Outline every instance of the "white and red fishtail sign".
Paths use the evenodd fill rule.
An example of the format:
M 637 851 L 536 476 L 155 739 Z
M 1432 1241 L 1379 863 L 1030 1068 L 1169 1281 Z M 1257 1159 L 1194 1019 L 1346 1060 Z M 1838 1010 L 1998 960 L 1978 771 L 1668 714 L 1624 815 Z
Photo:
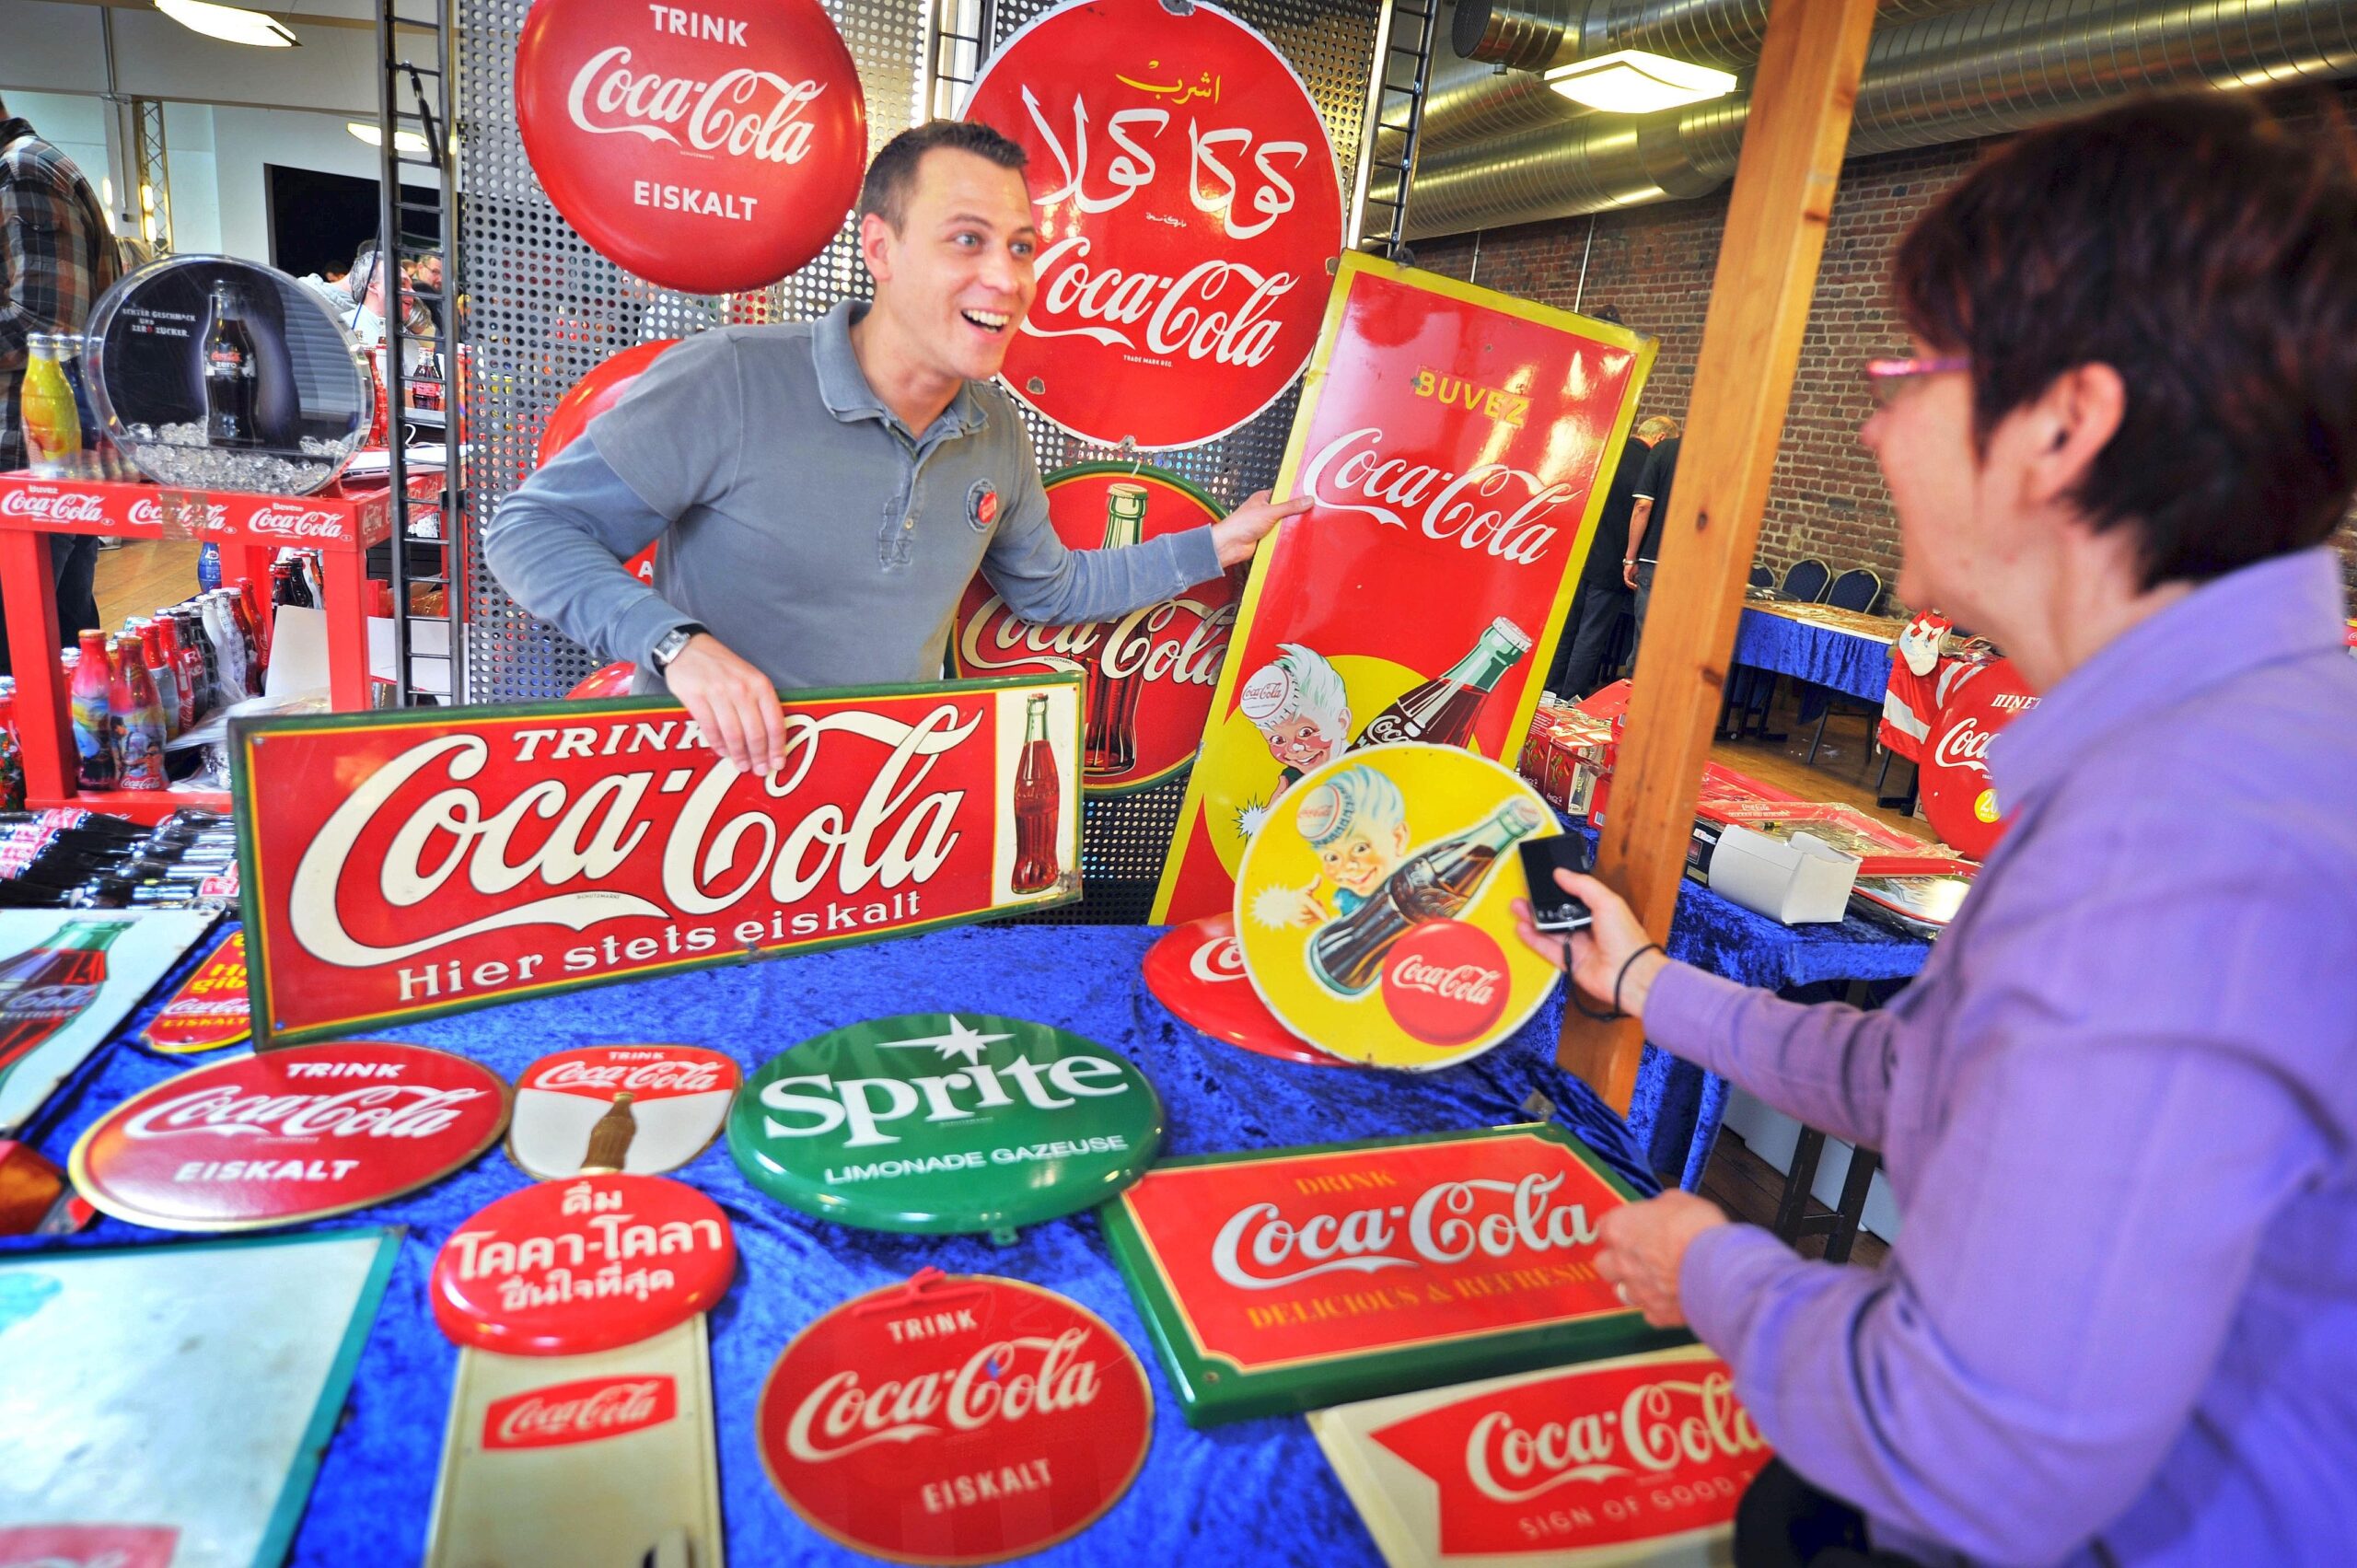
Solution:
M 634 0 L 534 0 L 518 47 L 513 80 L 519 128 L 533 169 L 561 215 L 600 253 L 653 284 L 694 294 L 761 289 L 803 266 L 840 231 L 856 196 L 867 157 L 863 88 L 851 54 L 818 0 L 703 0 L 696 9 L 642 4 Z
M 1062 676 L 795 694 L 784 700 L 785 762 L 769 778 L 744 773 L 710 749 L 679 704 L 658 698 L 239 722 L 232 746 L 255 1039 L 263 1045 L 344 1034 L 365 1022 L 434 1015 L 593 983 L 907 933 L 1077 897 L 1080 679 Z
M 1509 763 L 1518 754 L 1654 353 L 1654 342 L 1616 327 L 1353 253 L 1342 258 L 1274 494 L 1313 498 L 1313 510 L 1285 522 L 1257 553 L 1154 911 L 1155 921 L 1180 923 L 1229 908 L 1244 847 L 1277 795 L 1303 774 L 1353 747 L 1403 740 L 1462 746 Z
M 1208 441 L 1256 417 L 1290 387 L 1315 343 L 1325 271 L 1343 245 L 1342 206 L 1334 154 L 1323 121 L 1301 79 L 1265 38 L 1215 5 L 1168 7 L 1157 0 L 1082 0 L 1039 16 L 1016 32 L 982 68 L 961 117 L 991 125 L 1023 145 L 1040 231 L 1036 296 L 1009 346 L 1001 376 L 1014 395 L 1068 432 L 1102 445 L 1167 450 Z

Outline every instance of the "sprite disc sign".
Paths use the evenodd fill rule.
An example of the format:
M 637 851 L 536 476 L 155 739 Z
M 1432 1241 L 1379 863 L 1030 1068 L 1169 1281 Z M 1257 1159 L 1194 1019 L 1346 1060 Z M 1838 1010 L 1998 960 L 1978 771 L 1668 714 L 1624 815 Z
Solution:
M 749 1180 L 792 1209 L 862 1228 L 928 1234 L 985 1233 L 1010 1241 L 1015 1229 L 1105 1202 L 1135 1180 L 1158 1150 L 1163 1133 L 1163 1108 L 1152 1086 L 1127 1059 L 1079 1035 L 1028 1021 L 982 1014 L 911 1014 L 869 1021 L 813 1038 L 772 1059 L 742 1086 L 729 1114 L 726 1141 Z

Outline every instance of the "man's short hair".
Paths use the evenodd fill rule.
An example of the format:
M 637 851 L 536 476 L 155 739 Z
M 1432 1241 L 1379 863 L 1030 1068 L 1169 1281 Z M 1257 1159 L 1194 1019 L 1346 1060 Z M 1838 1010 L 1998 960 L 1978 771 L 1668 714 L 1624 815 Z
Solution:
M 1933 352 L 1970 356 L 1976 447 L 1983 452 L 1995 427 L 2076 366 L 2103 362 L 2118 372 L 2127 389 L 2121 425 L 2091 464 L 2074 499 L 2094 528 L 2135 529 L 2145 585 L 2206 579 L 2325 540 L 2346 512 L 2357 480 L 2357 158 L 2339 110 L 2319 103 L 2324 125 L 2295 135 L 2247 94 L 2211 93 L 2139 99 L 2014 138 L 1945 192 L 1910 229 L 1897 253 L 1892 285 L 1897 312 Z
M 978 156 L 1002 168 L 1021 171 L 1027 165 L 1028 157 L 1021 145 L 990 126 L 971 122 L 933 121 L 900 134 L 877 152 L 867 169 L 859 197 L 857 214 L 881 215 L 898 234 L 905 224 L 908 202 L 923 156 L 934 149 L 946 147 Z
M 1647 418 L 1639 424 L 1632 432 L 1635 436 L 1649 443 L 1657 443 L 1661 440 L 1679 436 L 1681 430 L 1680 423 L 1672 416 L 1657 414 Z

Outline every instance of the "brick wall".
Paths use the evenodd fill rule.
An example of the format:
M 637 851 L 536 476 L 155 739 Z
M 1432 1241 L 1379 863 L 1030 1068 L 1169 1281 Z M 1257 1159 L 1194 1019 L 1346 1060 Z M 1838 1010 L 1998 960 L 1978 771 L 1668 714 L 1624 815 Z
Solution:
M 1873 458 L 1857 443 L 1857 432 L 1873 407 L 1856 369 L 1866 357 L 1906 353 L 1906 336 L 1886 303 L 1888 261 L 1909 222 L 1978 158 L 1986 144 L 1973 142 L 1851 160 L 1842 171 L 1759 538 L 1757 559 L 1778 572 L 1805 556 L 1824 560 L 1835 572 L 1864 564 L 1895 583 L 1898 541 L 1887 489 Z M 1609 305 L 1628 327 L 1657 337 L 1661 343 L 1639 413 L 1684 416 L 1727 207 L 1724 187 L 1712 196 L 1425 242 L 1416 249 L 1418 265 L 1526 298 L 1590 312 Z M 2339 535 L 2352 592 L 2357 592 L 2357 517 Z M 2340 92 L 2344 108 L 2357 119 L 2357 82 Z

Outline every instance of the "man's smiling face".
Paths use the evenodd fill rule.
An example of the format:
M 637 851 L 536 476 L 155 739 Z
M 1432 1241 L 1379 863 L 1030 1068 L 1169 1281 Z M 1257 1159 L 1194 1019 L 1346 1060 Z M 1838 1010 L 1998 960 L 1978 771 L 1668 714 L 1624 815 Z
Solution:
M 961 149 L 935 146 L 921 157 L 899 229 L 874 214 L 863 221 L 877 279 L 875 309 L 888 318 L 903 350 L 930 371 L 970 380 L 985 380 L 997 374 L 1037 288 L 1034 265 L 1039 238 L 1023 174 Z

